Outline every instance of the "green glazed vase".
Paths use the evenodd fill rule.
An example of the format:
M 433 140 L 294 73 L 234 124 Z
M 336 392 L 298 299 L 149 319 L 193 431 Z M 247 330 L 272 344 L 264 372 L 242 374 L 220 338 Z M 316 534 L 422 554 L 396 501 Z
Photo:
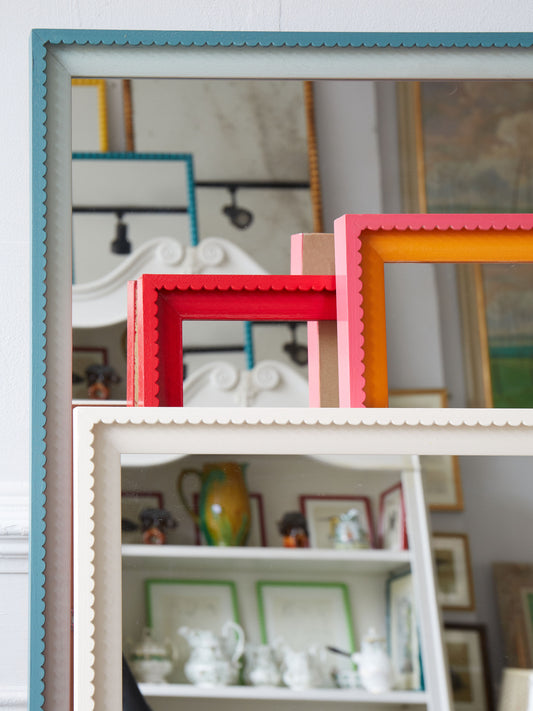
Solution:
M 205 463 L 201 469 L 183 469 L 178 477 L 177 486 L 179 496 L 184 506 L 199 528 L 208 545 L 221 546 L 244 546 L 249 532 L 251 514 L 249 498 L 245 481 L 246 464 L 233 462 Z M 185 478 L 192 475 L 198 477 L 201 485 L 197 512 L 188 502 L 183 491 L 183 485 Z

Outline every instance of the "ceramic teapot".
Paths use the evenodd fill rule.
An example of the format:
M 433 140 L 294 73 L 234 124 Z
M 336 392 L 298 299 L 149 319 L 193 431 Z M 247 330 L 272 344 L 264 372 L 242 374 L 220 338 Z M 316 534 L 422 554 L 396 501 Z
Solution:
M 372 693 L 380 693 L 388 691 L 392 688 L 393 681 L 392 664 L 385 650 L 385 640 L 377 635 L 374 629 L 370 628 L 362 643 L 362 647 L 361 651 L 351 655 L 351 659 L 357 664 L 361 683 L 364 689 Z
M 178 494 L 186 509 L 202 533 L 208 545 L 227 546 L 238 546 L 245 545 L 249 531 L 251 516 L 250 503 L 245 481 L 246 463 L 228 462 L 205 463 L 201 470 L 193 469 L 182 470 L 177 481 Z M 188 502 L 183 489 L 184 479 L 192 475 L 198 478 L 201 485 L 197 512 Z
M 168 640 L 162 645 L 155 641 L 152 635 L 150 628 L 144 628 L 141 640 L 134 646 L 132 652 L 129 654 L 132 671 L 137 680 L 142 683 L 163 683 L 172 670 L 177 657 L 177 653 Z
M 279 686 L 281 682 L 281 671 L 276 656 L 274 648 L 267 644 L 263 644 L 255 645 L 247 644 L 245 648 L 245 680 L 247 684 L 258 686 Z
M 203 687 L 210 687 L 232 685 L 238 682 L 240 667 L 240 659 L 244 650 L 244 631 L 240 625 L 232 621 L 227 621 L 222 628 L 220 636 L 209 630 L 192 629 L 185 626 L 179 628 L 178 633 L 186 639 L 191 650 L 190 656 L 184 666 L 185 677 L 193 684 Z

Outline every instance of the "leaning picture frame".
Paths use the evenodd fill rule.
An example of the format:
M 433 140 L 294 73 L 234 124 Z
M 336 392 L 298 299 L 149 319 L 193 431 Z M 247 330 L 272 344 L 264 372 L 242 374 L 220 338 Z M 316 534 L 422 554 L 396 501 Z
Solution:
M 420 689 L 424 687 L 424 674 L 422 666 L 419 633 L 419 626 L 416 608 L 412 574 L 410 570 L 405 570 L 390 576 L 386 581 L 387 597 L 388 650 L 391 661 L 394 684 L 396 688 L 405 689 Z
M 379 500 L 378 546 L 381 548 L 392 550 L 404 550 L 408 548 L 408 533 L 407 528 L 405 502 L 402 482 L 398 482 L 380 493 Z
M 468 535 L 464 533 L 451 533 L 432 532 L 432 544 L 434 552 L 438 597 L 443 610 L 471 611 L 475 610 L 475 598 L 469 540 Z
M 508 562 L 494 562 L 493 567 L 493 573 L 499 617 L 503 634 L 504 652 L 508 667 L 530 669 L 533 665 L 533 565 L 528 563 Z
M 533 208 L 530 196 L 531 177 L 522 171 L 517 141 L 526 124 L 520 123 L 530 105 L 533 83 L 525 80 L 505 84 L 500 81 L 481 81 L 475 80 L 460 82 L 400 82 L 397 87 L 400 144 L 401 179 L 404 209 L 411 212 L 438 213 L 461 212 L 466 203 L 477 212 L 531 212 Z M 533 392 L 529 386 L 533 337 L 529 323 L 527 305 L 531 299 L 532 265 L 500 264 L 456 265 L 457 282 L 462 321 L 463 348 L 467 378 L 468 399 L 471 406 L 526 407 L 533 405 Z M 438 117 L 444 109 L 448 118 L 448 128 L 444 137 Z M 473 132 L 471 123 L 474 116 L 482 118 Z M 451 173 L 455 176 L 452 182 L 445 177 Z
M 71 81 L 73 77 L 151 76 L 240 78 L 246 66 L 246 76 L 297 79 L 421 79 L 442 79 L 452 75 L 460 78 L 527 79 L 533 77 L 533 33 L 412 33 L 200 32 L 38 29 L 32 31 L 32 344 L 31 461 L 32 501 L 31 520 L 30 621 L 32 658 L 29 669 L 30 709 L 37 711 L 45 704 L 56 711 L 69 709 L 71 637 L 71 539 L 64 534 L 70 520 L 72 448 L 68 427 L 71 405 L 71 374 L 65 365 L 71 360 L 71 188 L 70 101 Z
M 437 511 L 462 511 L 464 507 L 462 484 L 458 457 L 452 456 L 423 456 L 421 460 L 421 464 L 425 494 L 430 510 Z M 448 407 L 447 393 L 446 389 L 406 389 L 404 390 L 390 390 L 389 395 L 389 407 Z
M 446 623 L 444 630 L 444 642 L 447 653 L 454 706 L 455 711 L 494 711 L 494 705 L 492 687 L 490 679 L 490 669 L 486 628 L 484 624 L 464 623 Z
M 343 514 L 347 513 L 350 509 L 355 509 L 358 515 L 358 526 L 362 532 L 362 541 L 360 547 L 372 548 L 376 545 L 371 503 L 370 498 L 366 496 L 344 495 L 324 495 L 300 494 L 299 499 L 300 509 L 306 519 L 309 536 L 309 545 L 314 548 L 334 548 L 331 533 L 331 527 L 332 519 L 336 519 Z M 349 544 L 349 538 L 346 542 L 348 548 Z

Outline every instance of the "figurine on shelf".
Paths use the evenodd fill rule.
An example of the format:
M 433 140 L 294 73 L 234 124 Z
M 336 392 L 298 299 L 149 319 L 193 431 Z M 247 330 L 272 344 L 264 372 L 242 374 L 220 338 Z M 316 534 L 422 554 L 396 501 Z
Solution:
M 359 511 L 353 508 L 344 513 L 330 517 L 330 538 L 334 549 L 366 549 L 370 547 L 369 537 L 362 525 L 359 516 Z
M 298 511 L 286 512 L 278 523 L 278 528 L 279 532 L 283 537 L 283 546 L 291 548 L 305 548 L 309 546 L 309 541 L 307 523 L 304 515 Z
M 118 383 L 122 380 L 111 365 L 93 364 L 86 368 L 85 373 L 88 385 L 88 395 L 90 399 L 99 399 L 106 400 L 110 398 L 111 385 Z
M 139 515 L 141 522 L 141 526 L 143 533 L 143 543 L 148 544 L 164 544 L 166 541 L 166 529 L 173 529 L 177 527 L 177 522 L 167 510 L 155 508 L 146 508 L 141 511 Z

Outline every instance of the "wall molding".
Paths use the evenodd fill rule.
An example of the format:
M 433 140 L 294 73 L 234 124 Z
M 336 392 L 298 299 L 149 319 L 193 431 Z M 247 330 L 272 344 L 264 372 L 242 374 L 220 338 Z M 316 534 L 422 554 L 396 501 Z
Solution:
M 27 485 L 10 482 L 0 482 L 0 574 L 19 573 L 28 574 L 29 536 L 29 491 Z M 0 697 L 0 709 L 4 706 Z
M 3 711 L 16 711 L 27 708 L 28 698 L 26 687 L 22 686 L 14 686 L 0 685 L 0 708 Z

